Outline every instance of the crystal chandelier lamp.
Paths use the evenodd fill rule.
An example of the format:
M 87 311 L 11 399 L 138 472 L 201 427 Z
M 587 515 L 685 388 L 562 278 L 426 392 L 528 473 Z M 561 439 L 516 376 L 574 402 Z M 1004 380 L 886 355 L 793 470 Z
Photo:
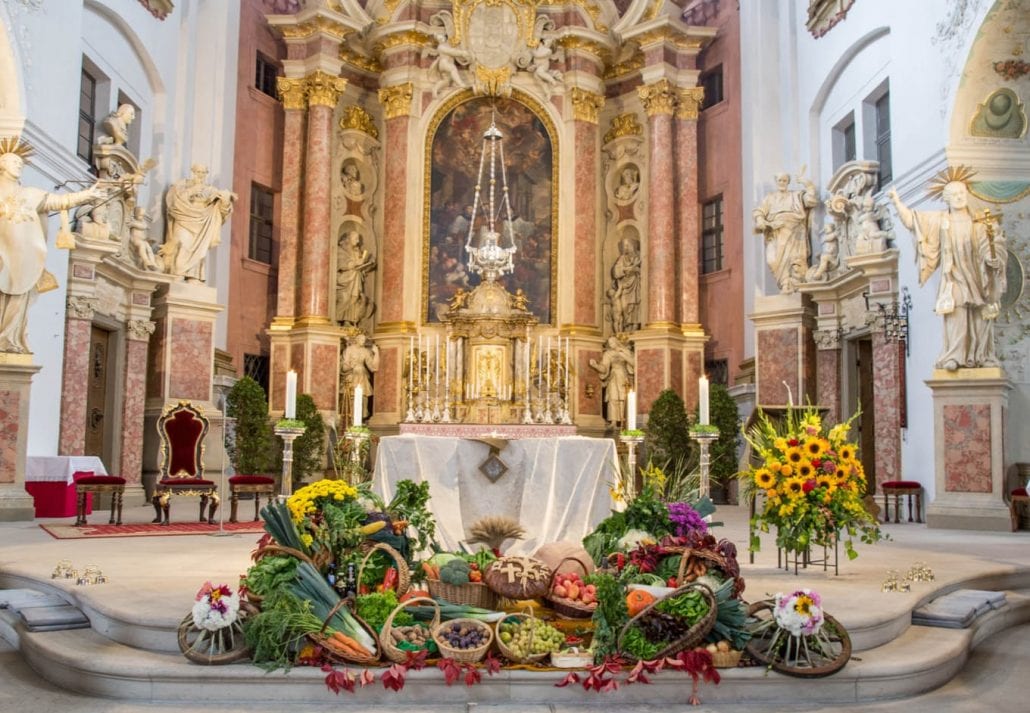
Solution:
M 480 274 L 486 282 L 494 282 L 500 277 L 513 271 L 513 257 L 517 249 L 514 239 L 510 201 L 503 152 L 503 136 L 492 117 L 491 124 L 484 134 L 473 204 L 473 215 L 465 248 L 468 254 L 468 269 L 470 273 Z M 506 219 L 504 223 L 510 248 L 501 246 L 502 235 L 496 228 L 497 220 L 503 209 Z M 473 239 L 476 233 L 476 217 L 481 211 L 486 223 L 480 223 L 478 246 L 473 247 Z M 483 199 L 482 186 L 489 153 L 489 172 L 487 198 Z M 500 197 L 498 202 L 497 189 L 497 172 L 500 163 Z

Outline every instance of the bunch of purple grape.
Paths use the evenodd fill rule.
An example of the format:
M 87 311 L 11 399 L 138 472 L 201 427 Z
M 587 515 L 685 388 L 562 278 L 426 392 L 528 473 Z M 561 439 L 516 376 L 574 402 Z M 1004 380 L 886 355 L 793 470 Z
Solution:
M 438 635 L 441 640 L 452 648 L 465 650 L 478 648 L 486 642 L 487 633 L 481 628 L 471 624 L 460 624 L 456 623 L 441 629 Z

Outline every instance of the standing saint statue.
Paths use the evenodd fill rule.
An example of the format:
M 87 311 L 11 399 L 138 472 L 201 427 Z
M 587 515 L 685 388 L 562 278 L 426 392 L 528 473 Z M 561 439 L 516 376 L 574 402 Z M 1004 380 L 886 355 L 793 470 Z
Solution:
M 363 419 L 369 415 L 368 402 L 373 393 L 373 389 L 371 379 L 373 374 L 378 371 L 380 362 L 380 352 L 378 346 L 370 341 L 364 334 L 359 334 L 349 340 L 341 359 L 341 382 L 347 394 L 353 394 L 359 385 L 362 389 L 363 396 L 362 415 Z
M 610 312 L 613 333 L 619 334 L 639 329 L 640 280 L 641 262 L 634 239 L 626 237 L 619 242 L 620 253 L 610 269 L 611 283 L 606 293 L 610 303 Z
M 204 281 L 206 277 L 206 258 L 209 251 L 220 244 L 220 232 L 223 224 L 231 212 L 237 196 L 231 191 L 219 189 L 206 183 L 208 171 L 205 165 L 195 164 L 191 168 L 191 177 L 178 181 L 169 188 L 166 198 L 167 222 L 166 240 L 159 252 L 163 260 L 166 272 L 189 280 Z
M 934 311 L 944 318 L 944 346 L 934 367 L 951 371 L 961 368 L 991 367 L 999 364 L 995 351 L 993 326 L 1000 309 L 1000 299 L 1006 288 L 1005 260 L 1006 252 L 1004 235 L 989 215 L 977 220 L 968 207 L 968 190 L 966 182 L 973 173 L 964 167 L 946 169 L 935 181 L 929 192 L 941 197 L 949 209 L 942 211 L 915 211 L 906 206 L 892 187 L 889 193 L 903 225 L 914 233 L 921 286 L 940 267 L 940 279 Z
M 374 258 L 363 247 L 363 237 L 356 231 L 352 230 L 344 233 L 338 244 L 336 303 L 336 320 L 346 325 L 356 326 L 374 312 L 374 304 L 365 291 L 365 277 L 375 269 L 376 265 Z
M 592 359 L 588 363 L 599 375 L 605 390 L 604 395 L 607 411 L 607 422 L 612 428 L 625 423 L 626 401 L 635 371 L 633 354 L 628 345 L 614 336 L 608 338 L 600 363 Z
M 810 252 L 809 237 L 809 224 L 811 212 L 818 202 L 816 187 L 812 182 L 799 177 L 799 181 L 804 187 L 804 191 L 789 191 L 790 177 L 786 172 L 775 175 L 777 190 L 766 195 L 759 206 L 754 210 L 755 232 L 764 236 L 767 262 L 777 282 L 780 291 L 785 294 L 793 293 L 803 281 L 809 265 Z
M 65 211 L 73 207 L 101 199 L 104 193 L 95 185 L 83 191 L 56 196 L 38 188 L 21 186 L 20 181 L 26 158 L 32 150 L 16 139 L 4 138 L 0 143 L 0 352 L 15 353 L 30 353 L 27 338 L 28 309 L 37 294 L 57 287 L 56 278 L 45 269 L 47 246 L 47 214 L 52 211 Z

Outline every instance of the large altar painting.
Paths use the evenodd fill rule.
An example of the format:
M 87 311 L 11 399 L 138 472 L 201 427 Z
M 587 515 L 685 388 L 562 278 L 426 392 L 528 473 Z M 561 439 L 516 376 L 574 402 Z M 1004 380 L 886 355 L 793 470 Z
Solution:
M 486 220 L 486 206 L 482 205 L 472 214 L 484 134 L 493 116 L 502 134 L 515 244 L 514 271 L 500 280 L 512 295 L 520 287 L 528 297 L 528 307 L 541 323 L 551 323 L 555 258 L 555 198 L 553 189 L 554 149 L 546 126 L 528 106 L 513 99 L 477 97 L 460 102 L 444 115 L 432 137 L 431 152 L 427 157 L 428 182 L 428 235 L 424 257 L 426 268 L 424 275 L 425 313 L 428 322 L 439 322 L 448 309 L 451 298 L 460 287 L 467 291 L 479 284 L 480 276 L 468 274 L 466 245 L 472 221 L 475 236 Z M 496 227 L 503 235 L 501 245 L 508 248 L 508 231 L 502 228 L 507 218 L 501 207 L 501 177 L 498 165 L 495 201 Z M 485 162 L 480 201 L 485 204 L 489 195 L 489 153 Z M 474 236 L 472 246 L 479 246 Z

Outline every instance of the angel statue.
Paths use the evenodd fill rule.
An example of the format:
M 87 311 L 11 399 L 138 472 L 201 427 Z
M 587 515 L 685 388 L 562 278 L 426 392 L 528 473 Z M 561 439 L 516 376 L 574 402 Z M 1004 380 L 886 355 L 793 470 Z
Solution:
M 541 33 L 538 45 L 533 49 L 530 70 L 546 91 L 550 91 L 562 81 L 562 72 L 550 69 L 551 62 L 562 58 L 560 49 L 556 50 L 552 45 L 556 37 L 551 33 Z
M 438 79 L 433 86 L 433 94 L 434 98 L 438 96 L 440 91 L 452 85 L 462 89 L 469 85 L 461 75 L 457 65 L 469 65 L 471 58 L 469 52 L 450 43 L 450 37 L 454 35 L 453 19 L 449 12 L 443 11 L 437 13 L 430 18 L 430 24 L 437 30 L 432 34 L 436 42 L 436 47 L 424 47 L 422 57 L 435 57 L 429 68 L 430 73 L 436 72 Z

